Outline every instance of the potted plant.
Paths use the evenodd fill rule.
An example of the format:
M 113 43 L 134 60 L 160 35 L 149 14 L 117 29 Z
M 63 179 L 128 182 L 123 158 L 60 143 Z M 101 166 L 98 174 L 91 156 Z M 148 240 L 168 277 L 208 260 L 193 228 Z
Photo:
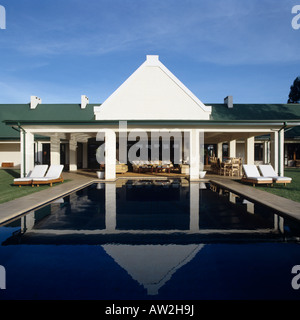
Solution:
M 206 173 L 206 171 L 199 171 L 199 178 L 202 179 L 205 177 Z
M 102 164 L 100 164 L 100 171 L 97 171 L 97 175 L 98 179 L 104 179 L 105 174 L 104 165 Z

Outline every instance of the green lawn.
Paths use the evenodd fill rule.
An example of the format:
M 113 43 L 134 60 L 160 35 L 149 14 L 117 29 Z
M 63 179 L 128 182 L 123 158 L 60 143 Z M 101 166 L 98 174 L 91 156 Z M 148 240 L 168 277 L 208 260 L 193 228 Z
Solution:
M 0 203 L 2 203 L 21 197 L 28 195 L 32 193 L 41 191 L 46 189 L 50 187 L 47 185 L 41 185 L 40 187 L 24 186 L 20 187 L 13 185 L 13 179 L 15 178 L 19 178 L 20 176 L 20 170 L 12 169 L 4 169 L 0 170 Z M 70 180 L 66 180 L 65 182 L 69 181 Z
M 274 194 L 280 196 L 299 202 L 300 202 L 300 169 L 296 168 L 286 168 L 285 171 L 284 176 L 290 177 L 293 179 L 292 182 L 285 187 L 283 184 L 276 184 L 275 183 L 273 187 L 259 186 L 255 186 L 255 188 L 263 190 Z

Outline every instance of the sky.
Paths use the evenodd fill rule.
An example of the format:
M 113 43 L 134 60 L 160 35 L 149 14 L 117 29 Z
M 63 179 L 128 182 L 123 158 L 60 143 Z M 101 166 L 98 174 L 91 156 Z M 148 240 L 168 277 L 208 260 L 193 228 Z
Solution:
M 223 103 L 225 97 L 232 94 L 234 103 L 286 103 L 291 86 L 295 78 L 300 75 L 300 29 L 296 30 L 292 27 L 292 20 L 296 15 L 291 13 L 294 5 L 300 5 L 299 0 L 146 0 L 0 0 L 0 4 L 5 8 L 6 18 L 6 29 L 0 29 L 0 103 L 29 103 L 31 94 L 40 97 L 43 103 L 80 103 L 80 97 L 84 94 L 88 96 L 91 103 L 102 103 L 145 61 L 146 55 L 153 54 L 158 55 L 161 62 L 178 78 L 204 103 Z

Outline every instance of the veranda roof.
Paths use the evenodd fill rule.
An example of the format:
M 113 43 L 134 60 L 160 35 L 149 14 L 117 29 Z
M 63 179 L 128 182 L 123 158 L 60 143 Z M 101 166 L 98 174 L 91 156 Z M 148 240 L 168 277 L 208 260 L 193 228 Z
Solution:
M 37 124 L 46 125 L 58 123 L 61 124 L 94 124 L 101 123 L 101 120 L 95 120 L 94 111 L 94 106 L 99 106 L 99 104 L 88 104 L 85 109 L 81 109 L 79 104 L 39 104 L 36 109 L 30 109 L 29 104 L 0 104 L 0 139 L 19 139 L 19 134 L 9 126 L 16 124 Z M 216 104 L 208 103 L 212 107 L 212 111 L 210 120 L 194 121 L 195 124 L 205 124 L 215 123 L 227 125 L 233 124 L 238 122 L 245 123 L 249 122 L 254 123 L 262 123 L 267 122 L 281 123 L 288 122 L 300 125 L 300 104 L 234 104 L 234 108 L 228 108 L 223 104 Z M 136 120 L 131 123 L 140 123 Z M 164 119 L 161 123 L 167 123 Z M 155 123 L 160 123 L 157 119 Z

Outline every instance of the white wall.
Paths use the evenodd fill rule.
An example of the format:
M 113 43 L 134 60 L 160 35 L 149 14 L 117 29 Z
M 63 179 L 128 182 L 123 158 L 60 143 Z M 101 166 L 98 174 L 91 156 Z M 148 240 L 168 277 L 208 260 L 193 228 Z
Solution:
M 211 112 L 211 107 L 206 106 L 196 97 L 157 59 L 152 58 L 148 56 L 146 62 L 123 83 L 100 107 L 95 107 L 94 110 L 96 120 L 180 120 L 184 119 L 195 120 L 205 120 L 209 119 Z
M 2 162 L 13 162 L 14 164 L 14 166 L 20 166 L 20 143 L 15 143 L 11 142 L 13 143 L 0 143 L 0 164 L 2 167 Z

